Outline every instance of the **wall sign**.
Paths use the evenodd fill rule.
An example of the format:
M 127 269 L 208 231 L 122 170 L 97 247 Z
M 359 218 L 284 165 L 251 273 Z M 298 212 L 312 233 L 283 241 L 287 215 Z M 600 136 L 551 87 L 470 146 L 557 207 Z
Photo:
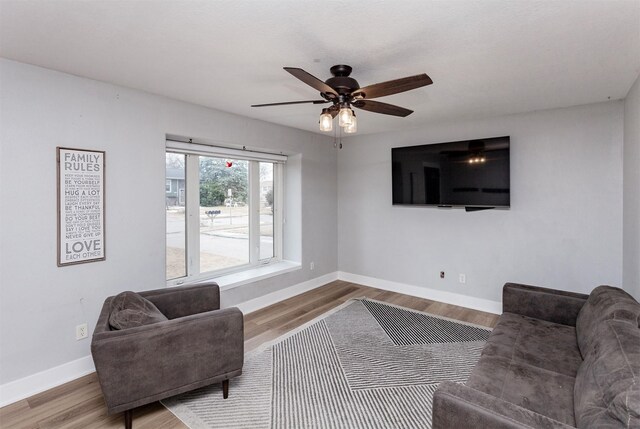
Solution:
M 104 180 L 105 152 L 57 147 L 57 202 L 58 224 L 58 266 L 63 266 L 75 264 L 105 260 L 105 232 L 104 215 L 105 209 Z

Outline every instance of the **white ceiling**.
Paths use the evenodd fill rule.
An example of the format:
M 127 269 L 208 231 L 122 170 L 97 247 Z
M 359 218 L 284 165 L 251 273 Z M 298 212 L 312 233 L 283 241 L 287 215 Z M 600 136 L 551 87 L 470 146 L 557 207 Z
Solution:
M 373 133 L 443 121 L 491 116 L 624 98 L 640 71 L 640 0 L 572 1 L 465 0 L 437 1 L 326 0 L 136 1 L 0 1 L 0 56 L 57 70 L 146 91 L 258 119 L 317 132 L 317 122 L 321 107 L 316 105 L 252 108 L 249 104 L 299 100 L 317 99 L 317 92 L 282 70 L 283 66 L 300 67 L 325 81 L 329 76 L 329 67 L 335 64 L 350 64 L 361 86 L 425 72 L 435 81 L 433 85 L 378 100 L 416 110 L 410 117 L 400 118 L 359 111 L 359 133 Z

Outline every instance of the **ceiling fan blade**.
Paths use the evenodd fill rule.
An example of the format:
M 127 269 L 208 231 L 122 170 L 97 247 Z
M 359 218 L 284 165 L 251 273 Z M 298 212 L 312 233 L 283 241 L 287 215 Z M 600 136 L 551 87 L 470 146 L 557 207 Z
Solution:
M 389 104 L 365 99 L 366 100 L 358 100 L 353 103 L 354 107 L 373 112 L 378 113 L 402 117 L 405 117 L 414 112 L 408 109 L 393 105 Z
M 312 75 L 300 68 L 284 67 L 284 71 L 285 70 L 303 82 L 321 92 L 327 94 L 331 94 L 338 98 L 338 93 L 331 87 L 321 80 Z
M 417 75 L 370 85 L 353 91 L 353 95 L 362 94 L 367 99 L 382 97 L 407 91 L 431 84 L 433 83 L 430 77 L 423 73 L 424 74 Z
M 326 100 L 310 100 L 306 101 L 297 101 L 287 102 L 271 103 L 261 104 L 251 105 L 251 107 L 260 107 L 275 106 L 282 105 L 301 104 L 308 103 L 319 104 L 323 104 L 329 102 Z

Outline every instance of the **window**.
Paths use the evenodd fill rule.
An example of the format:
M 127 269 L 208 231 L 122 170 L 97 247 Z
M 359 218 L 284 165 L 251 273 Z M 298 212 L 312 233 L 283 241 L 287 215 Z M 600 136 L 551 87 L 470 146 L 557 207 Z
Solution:
M 261 259 L 267 259 L 271 258 L 275 255 L 274 244 L 273 212 L 274 206 L 273 174 L 274 166 L 272 163 L 260 162 L 259 167 L 260 195 L 259 220 L 260 245 L 260 255 Z
M 166 193 L 170 193 L 171 191 L 171 181 L 172 183 L 171 179 L 166 179 Z
M 284 156 L 259 153 L 168 141 L 166 157 L 166 178 L 167 182 L 166 207 L 166 278 L 170 284 L 180 284 L 187 278 L 195 280 L 252 268 L 281 259 L 281 239 L 282 175 Z M 173 193 L 169 191 L 171 177 Z

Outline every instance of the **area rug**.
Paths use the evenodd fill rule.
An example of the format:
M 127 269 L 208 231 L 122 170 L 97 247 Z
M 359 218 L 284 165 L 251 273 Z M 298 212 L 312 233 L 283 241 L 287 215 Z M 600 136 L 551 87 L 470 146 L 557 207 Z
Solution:
M 368 299 L 350 300 L 337 309 L 246 355 L 242 376 L 230 380 L 229 399 L 223 399 L 220 385 L 210 386 L 161 401 L 167 408 L 192 429 L 226 428 L 431 428 L 431 410 L 433 393 L 441 381 L 465 382 L 478 359 L 490 332 L 488 328 L 468 324 Z

